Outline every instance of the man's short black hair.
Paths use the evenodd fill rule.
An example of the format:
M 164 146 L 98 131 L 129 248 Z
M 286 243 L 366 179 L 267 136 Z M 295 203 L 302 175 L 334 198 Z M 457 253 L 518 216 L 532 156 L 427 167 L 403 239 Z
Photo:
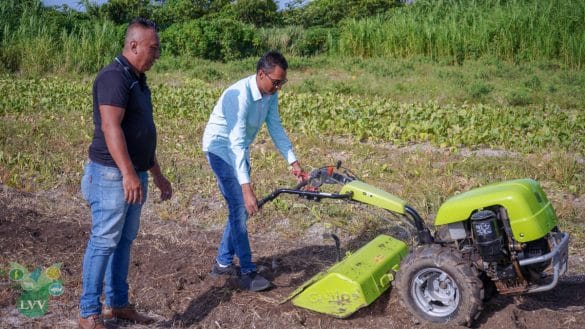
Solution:
M 130 22 L 128 26 L 128 29 L 135 26 L 139 26 L 145 28 L 157 30 L 157 26 L 156 25 L 153 21 L 146 18 L 140 17 L 139 17 Z
M 270 72 L 277 66 L 281 67 L 285 72 L 288 68 L 288 64 L 285 58 L 278 50 L 272 50 L 265 53 L 260 59 L 257 64 L 257 72 L 261 70 L 265 71 Z

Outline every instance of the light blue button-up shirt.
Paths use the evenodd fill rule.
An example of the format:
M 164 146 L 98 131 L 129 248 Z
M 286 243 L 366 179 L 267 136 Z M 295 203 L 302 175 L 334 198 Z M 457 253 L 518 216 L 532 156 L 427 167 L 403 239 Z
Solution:
M 265 121 L 272 139 L 281 154 L 289 164 L 297 161 L 291 143 L 282 126 L 278 110 L 278 94 L 268 95 L 262 95 L 257 85 L 255 74 L 237 82 L 225 90 L 215 106 L 205 129 L 203 137 L 203 151 L 213 153 L 220 157 L 234 168 L 238 180 L 240 184 L 250 183 L 250 159 L 249 148 Z

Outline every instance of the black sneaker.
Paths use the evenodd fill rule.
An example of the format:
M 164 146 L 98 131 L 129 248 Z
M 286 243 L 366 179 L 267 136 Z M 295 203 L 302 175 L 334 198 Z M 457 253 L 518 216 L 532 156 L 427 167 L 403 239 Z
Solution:
M 213 266 L 210 274 L 211 276 L 216 278 L 221 276 L 234 277 L 239 277 L 238 272 L 239 272 L 236 266 L 232 264 L 229 265 L 225 267 L 221 267 L 216 261 Z
M 270 282 L 262 276 L 255 272 L 249 272 L 251 273 L 242 274 L 239 281 L 241 290 L 242 289 L 251 291 L 256 292 L 268 289 L 272 286 Z

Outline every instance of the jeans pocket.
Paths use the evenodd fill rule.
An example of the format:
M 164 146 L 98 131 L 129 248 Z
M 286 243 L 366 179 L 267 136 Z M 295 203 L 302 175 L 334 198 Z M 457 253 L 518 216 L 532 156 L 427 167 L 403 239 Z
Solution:
M 112 182 L 117 183 L 121 182 L 123 179 L 123 177 L 120 171 L 116 168 L 111 167 L 113 168 L 109 168 L 102 170 L 102 179 L 104 183 Z
M 93 191 L 92 184 L 94 183 L 93 178 L 95 171 L 93 163 L 91 161 L 87 163 L 86 163 L 81 181 L 81 193 L 84 199 L 85 200 L 89 203 L 91 203 L 92 189 Z
M 90 202 L 90 195 L 89 197 L 90 186 L 92 182 L 92 178 L 91 174 L 85 173 L 82 178 L 81 185 L 81 192 L 84 199 L 88 202 Z

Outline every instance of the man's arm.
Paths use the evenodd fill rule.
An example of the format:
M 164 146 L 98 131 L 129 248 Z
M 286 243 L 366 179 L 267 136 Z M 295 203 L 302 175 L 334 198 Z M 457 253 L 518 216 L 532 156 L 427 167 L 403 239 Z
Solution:
M 281 154 L 292 167 L 291 173 L 297 178 L 299 183 L 308 179 L 308 175 L 304 172 L 293 151 L 291 142 L 282 126 L 278 110 L 278 104 L 276 99 L 274 99 L 269 110 L 266 120 L 267 126 L 272 139 Z
M 129 203 L 141 203 L 143 200 L 143 195 L 141 183 L 132 163 L 128 152 L 125 137 L 121 125 L 125 112 L 124 108 L 108 105 L 100 105 L 99 108 L 101 120 L 101 128 L 103 132 L 108 150 L 123 176 L 123 184 L 125 200 Z
M 244 201 L 247 213 L 251 216 L 257 213 L 259 210 L 256 197 L 251 183 L 246 183 L 241 185 Z
M 297 160 L 293 150 L 292 144 L 285 131 L 282 125 L 278 110 L 278 106 L 277 99 L 273 97 L 266 119 L 266 124 L 270 135 L 275 145 L 281 154 L 286 160 L 289 165 L 292 165 Z
M 234 164 L 234 168 L 236 172 L 237 178 L 241 186 L 245 207 L 248 214 L 253 215 L 258 212 L 257 200 L 254 192 L 253 185 L 250 180 L 249 171 L 249 166 L 246 153 L 247 151 L 247 145 L 245 144 L 246 132 L 246 122 L 249 108 L 248 99 L 241 94 L 231 91 L 227 91 L 222 98 L 222 106 L 226 115 L 226 120 L 230 131 L 229 136 L 232 151 L 235 155 Z

